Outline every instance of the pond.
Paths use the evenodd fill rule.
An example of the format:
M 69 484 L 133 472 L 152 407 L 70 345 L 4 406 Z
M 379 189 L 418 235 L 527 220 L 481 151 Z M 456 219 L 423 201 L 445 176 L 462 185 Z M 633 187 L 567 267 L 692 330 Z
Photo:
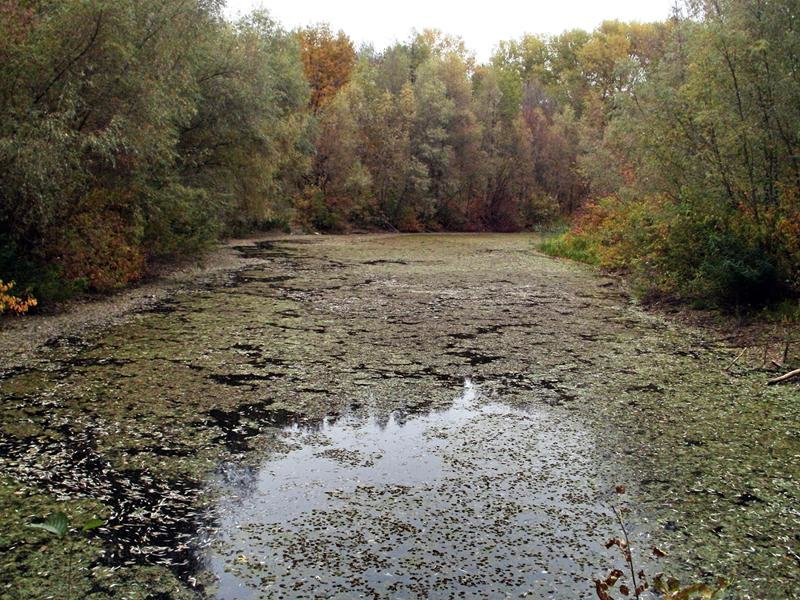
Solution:
M 282 431 L 291 450 L 256 467 L 242 468 L 232 463 L 221 470 L 218 483 L 223 493 L 216 507 L 217 529 L 209 535 L 209 566 L 220 581 L 218 598 L 278 597 L 305 593 L 326 598 L 339 595 L 451 597 L 460 594 L 485 596 L 499 593 L 539 597 L 554 595 L 578 597 L 584 594 L 597 566 L 608 560 L 603 542 L 616 534 L 603 498 L 590 433 L 541 407 L 515 408 L 483 398 L 480 387 L 467 378 L 463 390 L 450 407 L 422 414 L 391 413 L 385 418 L 328 417 L 314 425 L 290 425 Z
M 642 310 L 615 281 L 588 268 L 540 255 L 532 235 L 298 236 L 239 245 L 234 267 L 189 281 L 150 308 L 77 335 L 56 335 L 19 365 L 7 357 L 0 365 L 0 577 L 4 598 L 212 598 L 376 596 L 423 597 L 509 595 L 592 597 L 593 579 L 623 565 L 620 554 L 604 542 L 620 533 L 610 508 L 625 502 L 637 563 L 651 572 L 666 570 L 687 582 L 729 577 L 734 597 L 789 598 L 800 585 L 800 394 L 796 384 L 767 388 L 765 371 L 734 360 L 740 350 L 707 333 Z M 74 526 L 99 515 L 105 526 L 60 545 L 28 524 L 56 510 L 66 512 Z M 668 554 L 659 561 L 651 558 L 654 545 Z M 619 484 L 628 488 L 624 500 L 612 493 Z

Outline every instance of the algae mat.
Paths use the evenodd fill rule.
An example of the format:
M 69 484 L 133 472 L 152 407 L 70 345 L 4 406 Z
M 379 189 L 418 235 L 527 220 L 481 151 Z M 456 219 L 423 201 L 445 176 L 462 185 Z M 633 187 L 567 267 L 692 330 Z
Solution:
M 582 266 L 542 257 L 530 235 L 388 235 L 339 237 L 293 237 L 242 245 L 240 269 L 214 274 L 178 291 L 155 307 L 91 335 L 51 339 L 26 366 L 2 372 L 0 446 L 0 598 L 521 597 L 592 597 L 592 577 L 604 575 L 620 560 L 603 542 L 618 533 L 611 509 L 615 485 L 626 485 L 634 512 L 627 517 L 640 566 L 696 581 L 719 574 L 733 579 L 732 597 L 781 598 L 793 596 L 800 583 L 798 386 L 764 387 L 765 373 L 740 367 L 726 371 L 737 352 L 701 331 L 674 324 L 641 310 L 611 281 Z M 37 516 L 64 510 L 75 526 L 97 515 L 105 526 L 62 543 L 27 527 Z M 655 544 L 669 555 L 658 562 L 649 557 Z

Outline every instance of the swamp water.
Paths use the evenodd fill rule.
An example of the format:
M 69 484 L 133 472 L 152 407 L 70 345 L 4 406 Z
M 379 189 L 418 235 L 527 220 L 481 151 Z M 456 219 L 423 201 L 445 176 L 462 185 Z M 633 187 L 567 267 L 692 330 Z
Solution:
M 290 451 L 250 469 L 231 465 L 221 470 L 217 483 L 221 496 L 216 508 L 218 528 L 208 535 L 208 565 L 219 580 L 218 599 L 277 597 L 489 597 L 494 596 L 585 597 L 588 583 L 607 557 L 603 542 L 615 533 L 608 523 L 609 510 L 598 498 L 597 468 L 589 434 L 578 426 L 559 419 L 543 408 L 516 408 L 483 398 L 479 387 L 467 378 L 463 391 L 450 407 L 425 414 L 390 413 L 386 419 L 349 417 L 323 419 L 317 426 L 293 425 L 282 430 Z
M 388 235 L 289 238 L 237 246 L 238 267 L 187 283 L 160 303 L 102 328 L 54 337 L 22 361 L 0 356 L 0 599 L 179 600 L 291 597 L 491 597 L 593 598 L 592 580 L 623 564 L 618 553 L 602 544 L 620 531 L 610 511 L 614 486 L 626 485 L 638 563 L 691 582 L 723 575 L 734 581 L 730 598 L 784 599 L 795 596 L 800 586 L 800 400 L 798 385 L 766 387 L 767 372 L 742 360 L 732 363 L 742 349 L 639 308 L 614 282 L 590 269 L 539 255 L 530 235 Z M 75 525 L 99 515 L 106 525 L 65 545 L 28 526 L 34 519 L 63 510 Z M 647 566 L 652 544 L 669 556 Z

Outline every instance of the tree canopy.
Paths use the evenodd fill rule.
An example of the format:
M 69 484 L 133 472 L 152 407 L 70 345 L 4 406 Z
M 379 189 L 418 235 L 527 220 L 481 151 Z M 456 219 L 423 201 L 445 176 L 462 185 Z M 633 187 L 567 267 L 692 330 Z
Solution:
M 548 248 L 631 273 L 646 292 L 722 304 L 758 303 L 797 293 L 800 288 L 800 86 L 797 61 L 800 51 L 796 5 L 788 0 L 691 0 L 661 24 L 606 22 L 594 30 L 500 41 L 490 62 L 479 64 L 460 39 L 428 29 L 379 52 L 367 46 L 358 50 L 345 33 L 322 25 L 287 32 L 264 11 L 231 23 L 224 18 L 217 0 L 1 0 L 0 5 L 0 277 L 20 290 L 51 300 L 84 289 L 107 291 L 139 279 L 154 260 L 198 251 L 223 235 L 278 226 L 330 231 L 377 229 L 409 231 L 514 231 L 575 217 L 575 227 Z

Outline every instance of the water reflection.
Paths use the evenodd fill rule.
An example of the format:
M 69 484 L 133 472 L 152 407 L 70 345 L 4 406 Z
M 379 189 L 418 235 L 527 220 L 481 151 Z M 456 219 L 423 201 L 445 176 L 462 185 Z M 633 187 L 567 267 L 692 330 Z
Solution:
M 606 509 L 598 502 L 597 477 L 589 434 L 566 419 L 542 410 L 523 410 L 485 401 L 478 387 L 469 379 L 449 409 L 417 416 L 397 413 L 364 421 L 352 417 L 328 418 L 315 426 L 291 425 L 283 431 L 293 450 L 256 468 L 226 467 L 217 481 L 223 491 L 217 509 L 219 527 L 210 540 L 207 564 L 219 581 L 218 597 L 227 600 L 266 597 L 323 597 L 361 595 L 432 597 L 518 594 L 584 596 L 592 575 L 607 567 L 601 543 L 613 532 Z
M 385 484 L 412 485 L 433 481 L 442 474 L 442 460 L 435 450 L 443 445 L 443 440 L 428 434 L 438 427 L 456 427 L 474 417 L 477 412 L 512 410 L 501 405 L 487 405 L 477 409 L 475 402 L 479 395 L 478 388 L 471 380 L 466 380 L 463 392 L 449 409 L 420 416 L 411 416 L 396 412 L 382 417 L 371 417 L 367 421 L 353 417 L 328 417 L 317 423 L 295 423 L 284 428 L 284 433 L 296 448 L 284 456 L 267 462 L 261 469 L 241 468 L 235 465 L 226 465 L 220 474 L 223 482 L 233 493 L 223 498 L 220 505 L 223 531 L 230 525 L 228 519 L 242 520 L 242 511 L 258 515 L 262 523 L 279 523 L 293 519 L 308 511 L 329 506 L 331 502 L 328 492 L 335 490 L 343 492 L 364 484 L 379 485 Z

